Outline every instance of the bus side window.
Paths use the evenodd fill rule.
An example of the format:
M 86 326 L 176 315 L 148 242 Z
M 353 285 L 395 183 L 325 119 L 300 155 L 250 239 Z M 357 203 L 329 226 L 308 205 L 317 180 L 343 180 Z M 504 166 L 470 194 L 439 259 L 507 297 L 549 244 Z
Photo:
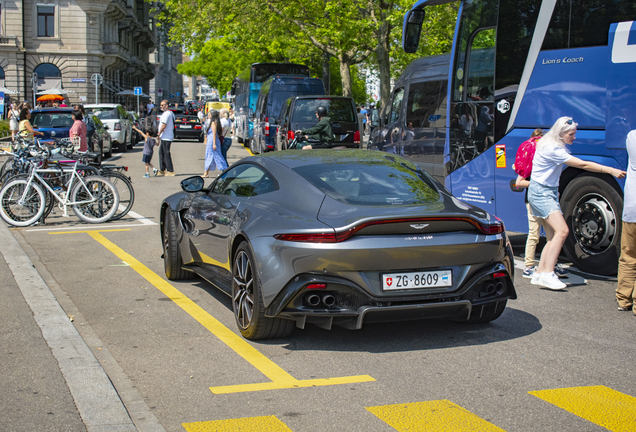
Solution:
M 473 37 L 470 50 L 470 55 L 468 65 L 468 74 L 466 80 L 466 86 L 467 100 L 478 101 L 492 101 L 494 96 L 493 85 L 494 87 L 494 70 L 495 38 L 496 34 L 494 28 L 481 30 Z

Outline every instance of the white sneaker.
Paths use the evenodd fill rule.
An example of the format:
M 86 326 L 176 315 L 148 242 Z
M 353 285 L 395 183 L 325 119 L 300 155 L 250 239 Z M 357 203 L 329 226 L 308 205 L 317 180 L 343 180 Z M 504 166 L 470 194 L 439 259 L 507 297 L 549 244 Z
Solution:
M 531 284 L 537 285 L 541 284 L 539 282 L 539 280 L 542 275 L 542 274 L 535 270 L 535 271 L 536 272 L 532 273 L 531 280 Z
M 559 290 L 563 289 L 567 287 L 567 285 L 559 280 L 558 276 L 553 272 L 547 273 L 542 274 L 538 281 L 538 285 L 544 286 L 546 288 L 553 290 Z

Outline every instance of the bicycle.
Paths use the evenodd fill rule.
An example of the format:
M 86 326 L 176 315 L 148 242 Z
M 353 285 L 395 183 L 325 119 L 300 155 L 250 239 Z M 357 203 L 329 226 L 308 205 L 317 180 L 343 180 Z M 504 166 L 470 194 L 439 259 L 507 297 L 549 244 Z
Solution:
M 57 201 L 64 212 L 64 216 L 68 218 L 68 205 L 72 208 L 77 217 L 81 220 L 88 223 L 101 223 L 110 219 L 115 213 L 119 205 L 119 196 L 117 190 L 111 182 L 103 177 L 94 175 L 83 178 L 78 172 L 79 163 L 75 162 L 71 168 L 58 167 L 53 169 L 46 165 L 47 157 L 37 159 L 30 162 L 29 174 L 25 177 L 20 176 L 10 179 L 0 190 L 0 216 L 9 224 L 21 227 L 28 226 L 40 220 L 47 209 L 47 196 L 45 190 Z M 46 181 L 41 174 L 53 176 Z M 43 167 L 37 168 L 38 163 Z M 80 165 L 80 169 L 87 168 Z

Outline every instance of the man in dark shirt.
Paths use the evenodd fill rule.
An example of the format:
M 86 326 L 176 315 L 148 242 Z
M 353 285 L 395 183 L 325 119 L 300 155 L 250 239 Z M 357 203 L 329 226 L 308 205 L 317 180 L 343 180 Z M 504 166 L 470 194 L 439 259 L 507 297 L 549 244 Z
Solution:
M 331 148 L 334 139 L 330 119 L 327 115 L 327 109 L 320 105 L 316 110 L 316 115 L 320 121 L 316 125 L 308 129 L 299 131 L 297 132 L 307 138 L 320 141 L 317 144 L 304 146 L 303 149 L 322 148 Z

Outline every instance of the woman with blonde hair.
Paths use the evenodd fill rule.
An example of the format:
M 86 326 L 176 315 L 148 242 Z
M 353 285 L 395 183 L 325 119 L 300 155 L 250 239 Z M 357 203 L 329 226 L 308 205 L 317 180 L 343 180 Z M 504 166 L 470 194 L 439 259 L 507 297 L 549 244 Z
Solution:
M 570 117 L 560 117 L 549 131 L 538 141 L 532 165 L 532 171 L 530 183 L 528 190 L 528 200 L 534 217 L 540 218 L 547 237 L 547 242 L 542 252 L 538 268 L 532 276 L 531 283 L 555 290 L 564 289 L 567 285 L 560 281 L 554 271 L 560 252 L 569 232 L 559 204 L 558 195 L 559 181 L 564 165 L 575 168 L 603 174 L 609 174 L 619 179 L 624 178 L 627 172 L 618 169 L 583 160 L 572 156 L 566 146 L 571 145 L 576 137 L 577 128 L 578 124 Z

